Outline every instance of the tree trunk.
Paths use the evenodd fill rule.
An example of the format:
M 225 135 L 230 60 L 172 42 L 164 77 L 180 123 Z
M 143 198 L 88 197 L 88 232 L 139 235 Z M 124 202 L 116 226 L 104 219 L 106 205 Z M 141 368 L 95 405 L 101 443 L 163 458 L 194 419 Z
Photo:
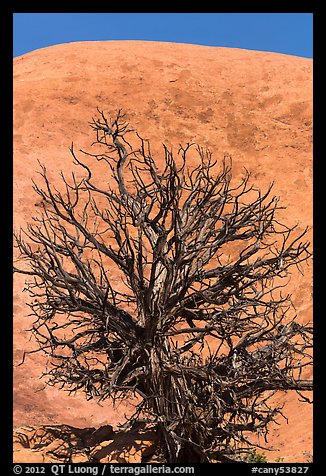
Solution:
M 201 449 L 204 437 L 199 430 L 197 434 L 195 427 L 190 421 L 194 421 L 193 406 L 186 401 L 184 397 L 184 392 L 179 390 L 184 388 L 184 381 L 182 375 L 178 376 L 174 374 L 165 371 L 165 365 L 171 362 L 167 340 L 163 345 L 161 341 L 158 346 L 152 347 L 150 353 L 150 360 L 151 378 L 147 380 L 149 387 L 146 393 L 150 396 L 148 402 L 155 415 L 158 417 L 158 430 L 159 438 L 162 443 L 164 453 L 169 463 L 200 463 L 209 461 L 207 457 Z

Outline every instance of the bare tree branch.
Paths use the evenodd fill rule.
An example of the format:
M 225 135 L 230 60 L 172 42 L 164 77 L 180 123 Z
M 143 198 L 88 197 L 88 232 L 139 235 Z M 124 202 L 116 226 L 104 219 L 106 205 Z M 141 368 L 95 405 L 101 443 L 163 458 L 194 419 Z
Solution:
M 62 172 L 57 188 L 50 182 L 45 166 L 41 165 L 42 185 L 34 183 L 34 189 L 42 199 L 43 211 L 25 229 L 15 232 L 15 241 L 20 255 L 14 270 L 30 277 L 25 286 L 31 297 L 29 304 L 34 321 L 32 329 L 40 350 L 49 356 L 49 365 L 44 373 L 50 385 L 57 385 L 71 392 L 83 390 L 88 398 L 120 399 L 133 392 L 139 395 L 141 401 L 135 415 L 144 415 L 157 424 L 167 461 L 204 462 L 215 458 L 230 462 L 235 461 L 251 445 L 250 434 L 267 434 L 269 426 L 283 412 L 271 404 L 271 396 L 277 391 L 297 391 L 302 398 L 309 401 L 301 392 L 312 391 L 312 382 L 302 378 L 302 372 L 312 364 L 312 330 L 310 324 L 298 325 L 290 295 L 283 294 L 293 266 L 300 267 L 311 256 L 305 230 L 281 224 L 278 217 L 279 199 L 272 195 L 272 184 L 264 193 L 251 185 L 249 171 L 236 184 L 232 179 L 232 159 L 224 156 L 219 169 L 210 152 L 194 144 L 182 145 L 176 154 L 163 145 L 163 168 L 154 162 L 149 143 L 131 130 L 121 113 L 110 121 L 100 109 L 90 125 L 96 134 L 96 153 L 82 151 L 84 160 L 78 157 L 72 144 L 70 150 L 75 164 L 84 175 L 79 181 L 73 172 L 69 180 Z M 94 160 L 101 161 L 108 186 L 95 177 L 92 166 Z M 198 155 L 197 167 L 188 168 L 189 153 Z M 122 284 L 117 288 L 112 281 L 113 272 Z

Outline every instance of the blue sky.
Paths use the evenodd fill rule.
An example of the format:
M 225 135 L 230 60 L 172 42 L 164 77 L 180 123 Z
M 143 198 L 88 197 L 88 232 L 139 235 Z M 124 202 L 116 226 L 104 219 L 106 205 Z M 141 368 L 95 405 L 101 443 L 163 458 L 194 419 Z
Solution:
M 313 15 L 309 13 L 67 13 L 15 13 L 14 18 L 14 56 L 18 56 L 34 50 L 56 44 L 78 41 L 105 40 L 143 40 L 177 42 L 248 49 L 275 52 L 311 58 L 313 54 L 312 48 L 313 38 Z

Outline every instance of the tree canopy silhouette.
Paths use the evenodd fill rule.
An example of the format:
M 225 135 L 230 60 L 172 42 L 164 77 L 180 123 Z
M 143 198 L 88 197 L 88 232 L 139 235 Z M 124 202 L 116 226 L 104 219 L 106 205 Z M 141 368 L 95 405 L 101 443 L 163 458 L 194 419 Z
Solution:
M 303 370 L 311 365 L 312 329 L 310 323 L 298 324 L 290 295 L 284 293 L 290 268 L 299 266 L 311 256 L 305 232 L 280 223 L 278 216 L 279 201 L 272 193 L 272 184 L 264 193 L 250 184 L 250 174 L 245 170 L 243 178 L 232 184 L 232 160 L 225 156 L 219 165 L 209 151 L 195 144 L 182 145 L 176 153 L 163 144 L 163 160 L 155 162 L 149 143 L 132 130 L 120 112 L 111 121 L 98 109 L 99 115 L 90 122 L 95 134 L 95 152 L 82 152 L 84 159 L 78 157 L 72 144 L 70 150 L 75 164 L 82 173 L 80 179 L 73 172 L 69 179 L 61 172 L 61 185 L 50 182 L 45 166 L 41 165 L 42 185 L 34 183 L 34 189 L 42 200 L 44 210 L 24 229 L 15 233 L 15 242 L 20 254 L 15 271 L 29 276 L 26 287 L 31 297 L 29 305 L 35 319 L 31 330 L 39 344 L 34 351 L 42 351 L 50 357 L 45 373 L 49 385 L 57 385 L 71 392 L 82 389 L 88 398 L 121 399 L 136 393 L 140 399 L 131 421 L 140 417 L 156 424 L 166 461 L 177 462 L 237 461 L 243 452 L 253 445 L 249 435 L 267 435 L 270 423 L 282 413 L 282 409 L 274 406 L 271 397 L 275 392 L 293 390 L 309 401 L 303 391 L 312 390 L 312 382 L 302 378 Z M 93 160 L 102 161 L 104 172 L 97 178 L 91 165 Z M 190 153 L 195 154 L 198 162 L 191 168 L 187 160 Z

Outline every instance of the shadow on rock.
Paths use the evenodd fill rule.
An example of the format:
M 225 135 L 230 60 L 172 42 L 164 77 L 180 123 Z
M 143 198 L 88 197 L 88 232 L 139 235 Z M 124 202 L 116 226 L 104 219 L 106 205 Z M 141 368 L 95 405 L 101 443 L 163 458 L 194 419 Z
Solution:
M 14 430 L 13 458 L 15 463 L 41 463 L 54 462 L 69 463 L 90 462 L 133 463 L 150 462 L 158 447 L 158 441 L 155 429 L 144 424 L 127 431 L 114 431 L 112 426 L 108 425 L 97 428 L 77 428 L 67 425 L 45 425 L 37 427 L 21 427 Z

